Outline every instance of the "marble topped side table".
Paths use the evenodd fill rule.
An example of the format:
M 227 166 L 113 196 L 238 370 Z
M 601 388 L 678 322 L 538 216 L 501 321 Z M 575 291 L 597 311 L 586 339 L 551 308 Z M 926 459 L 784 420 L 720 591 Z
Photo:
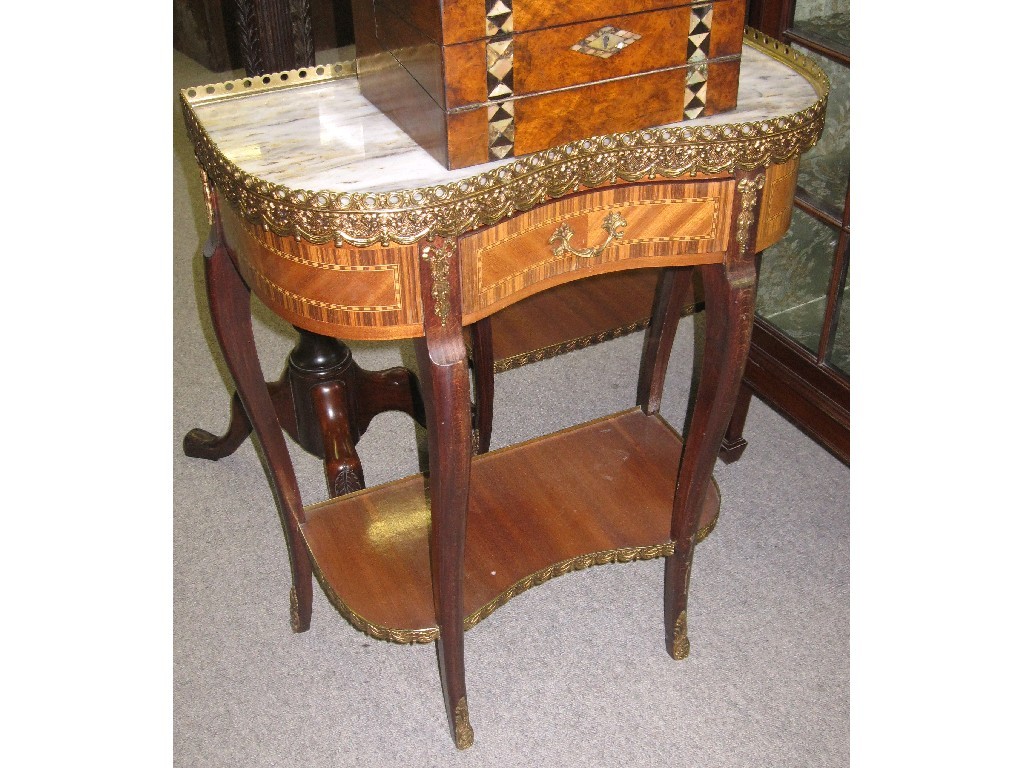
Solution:
M 736 397 L 749 344 L 757 282 L 754 253 L 776 241 L 788 227 L 799 155 L 817 140 L 823 124 L 828 82 L 813 62 L 749 30 L 741 70 L 739 106 L 734 112 L 654 129 L 587 139 L 539 154 L 447 172 L 360 97 L 350 62 L 187 89 L 181 93 L 186 122 L 202 170 L 212 227 L 204 254 L 208 299 L 218 341 L 264 455 L 284 526 L 292 570 L 291 617 L 296 632 L 309 628 L 314 572 L 334 606 L 356 627 L 376 638 L 399 643 L 436 642 L 450 731 L 460 749 L 473 743 L 465 681 L 463 634 L 518 594 L 557 575 L 599 564 L 666 557 L 664 630 L 668 652 L 681 660 L 690 650 L 686 606 L 694 545 L 715 526 L 720 500 L 711 472 Z M 471 377 L 464 331 L 482 326 L 493 313 L 554 286 L 616 271 L 662 269 L 640 369 L 637 408 L 499 451 L 475 454 L 472 436 Z M 343 339 L 415 339 L 427 435 L 430 472 L 304 507 L 284 438 L 284 424 L 259 364 L 251 329 L 250 292 L 286 321 L 305 331 Z M 706 343 L 687 442 L 658 415 L 670 350 L 689 270 L 700 270 L 705 292 Z M 323 398 L 342 396 L 326 387 Z

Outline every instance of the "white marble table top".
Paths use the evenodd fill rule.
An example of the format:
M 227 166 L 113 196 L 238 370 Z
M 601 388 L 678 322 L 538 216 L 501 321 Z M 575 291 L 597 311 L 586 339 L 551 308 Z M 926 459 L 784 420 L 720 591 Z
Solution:
M 198 122 L 216 148 L 231 165 L 260 180 L 294 190 L 330 191 L 336 193 L 383 193 L 451 184 L 516 162 L 516 157 L 449 172 L 361 95 L 355 75 L 281 89 L 267 90 L 205 100 L 203 88 L 192 89 L 196 97 L 186 96 Z M 793 67 L 747 44 L 743 50 L 737 109 L 719 115 L 673 124 L 692 129 L 714 125 L 747 123 L 775 119 L 812 107 L 822 96 L 820 83 L 813 83 Z

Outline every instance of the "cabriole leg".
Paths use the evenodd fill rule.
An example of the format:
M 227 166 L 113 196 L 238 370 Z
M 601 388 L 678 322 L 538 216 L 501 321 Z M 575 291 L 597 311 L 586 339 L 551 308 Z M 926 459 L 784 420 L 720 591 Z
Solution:
M 750 346 L 757 282 L 753 255 L 749 251 L 755 233 L 764 179 L 763 173 L 737 173 L 737 191 L 732 224 L 733 237 L 723 263 L 700 266 L 705 298 L 706 340 L 695 404 L 681 462 L 671 522 L 671 537 L 675 542 L 675 552 L 666 560 L 665 583 L 665 628 L 668 651 L 674 659 L 685 659 L 690 649 L 687 622 L 688 589 L 701 507 L 709 486 L 715 461 L 732 414 Z
M 490 317 L 486 317 L 471 326 L 470 331 L 472 347 L 472 369 L 475 399 L 474 405 L 475 453 L 482 454 L 488 452 L 492 429 L 494 386 L 494 365 L 493 340 Z
M 646 333 L 641 362 L 637 396 L 637 403 L 646 414 L 659 413 L 669 358 L 683 308 L 686 301 L 692 294 L 693 268 L 665 268 L 660 274 L 653 307 L 651 323 Z
M 298 528 L 302 515 L 302 505 L 291 461 L 258 358 L 252 330 L 249 291 L 237 270 L 221 237 L 217 221 L 204 250 L 205 273 L 208 299 L 215 332 L 227 366 L 236 385 L 238 395 L 263 450 L 271 483 L 281 514 L 291 567 L 292 583 L 290 598 L 291 625 L 294 631 L 299 632 L 309 628 L 312 604 L 312 570 L 309 556 Z
M 736 402 L 722 445 L 720 456 L 724 462 L 731 463 L 739 459 L 748 444 L 747 440 L 742 436 L 753 393 L 752 389 L 747 384 L 741 384 Z
M 461 321 L 457 249 L 453 241 L 425 245 L 422 252 L 421 277 L 425 337 L 415 342 L 420 381 L 426 418 L 429 460 L 429 490 L 431 513 L 430 558 L 435 617 L 440 631 L 437 648 L 442 688 L 452 736 L 458 749 L 466 749 L 473 744 L 473 730 L 469 721 L 466 693 L 464 651 L 464 558 L 470 474 L 472 427 L 469 368 Z

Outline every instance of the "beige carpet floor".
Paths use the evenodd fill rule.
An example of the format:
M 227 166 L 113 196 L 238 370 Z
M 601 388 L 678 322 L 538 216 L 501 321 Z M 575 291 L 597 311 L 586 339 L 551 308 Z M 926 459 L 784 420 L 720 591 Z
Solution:
M 195 425 L 217 432 L 226 426 L 229 387 L 204 304 L 200 248 L 207 229 L 199 176 L 174 102 L 174 759 L 181 768 L 300 766 L 549 766 L 566 763 L 589 766 L 837 767 L 849 764 L 849 470 L 755 397 L 746 428 L 750 446 L 740 462 L 715 468 L 723 499 L 720 523 L 696 555 L 691 596 L 691 657 L 673 662 L 663 649 L 661 623 L 662 561 L 608 566 L 568 575 L 526 592 L 466 635 L 467 681 L 476 743 L 468 752 L 456 753 L 447 731 L 433 646 L 398 646 L 376 642 L 352 628 L 317 591 L 311 631 L 293 635 L 288 622 L 288 569 L 277 514 L 252 440 L 218 463 L 184 457 L 181 438 Z M 637 334 L 498 376 L 494 448 L 632 406 L 642 336 Z M 376 419 L 358 448 L 371 485 L 417 471 L 417 432 L 409 418 L 391 413 Z M 684 321 L 673 355 L 663 413 L 678 428 L 684 419 L 700 317 Z M 254 305 L 257 342 L 268 377 L 277 377 L 294 339 L 294 330 Z M 356 361 L 365 368 L 382 368 L 410 359 L 407 345 L 353 344 Z M 306 502 L 325 497 L 319 463 L 292 447 Z M 174 88 L 226 79 L 175 53 Z M 566 382 L 598 382 L 582 398 Z

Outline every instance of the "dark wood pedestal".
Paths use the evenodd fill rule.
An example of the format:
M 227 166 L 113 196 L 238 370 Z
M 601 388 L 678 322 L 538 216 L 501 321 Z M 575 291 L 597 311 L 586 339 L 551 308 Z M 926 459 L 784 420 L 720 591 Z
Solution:
M 267 384 L 281 426 L 305 450 L 323 460 L 328 490 L 332 498 L 365 487 L 362 468 L 355 450 L 356 444 L 375 416 L 387 411 L 403 411 L 425 427 L 423 407 L 416 378 L 407 368 L 399 367 L 377 372 L 365 371 L 354 362 L 350 347 L 335 339 L 299 329 L 299 341 L 289 356 L 286 369 L 279 381 Z M 251 432 L 252 427 L 236 392 L 232 399 L 230 423 L 225 434 L 218 437 L 202 429 L 192 429 L 184 438 L 184 450 L 187 456 L 216 460 L 233 453 Z
M 689 655 L 688 599 L 694 548 L 714 523 L 719 503 L 711 475 L 736 401 L 750 345 L 757 288 L 755 253 L 779 239 L 788 225 L 797 156 L 820 136 L 828 90 L 824 76 L 770 41 L 750 33 L 744 73 L 753 82 L 769 85 L 743 113 L 759 119 L 739 125 L 670 126 L 657 132 L 600 137 L 560 154 L 506 164 L 498 174 L 454 180 L 447 170 L 419 180 L 424 189 L 375 190 L 373 184 L 387 177 L 377 160 L 395 156 L 377 112 L 355 114 L 359 85 L 344 71 L 284 73 L 262 100 L 223 96 L 246 88 L 246 79 L 182 91 L 184 117 L 201 166 L 213 226 L 204 253 L 207 300 L 217 341 L 243 407 L 224 437 L 191 432 L 186 450 L 212 459 L 237 446 L 252 425 L 283 524 L 291 574 L 291 628 L 300 632 L 310 627 L 314 573 L 328 596 L 360 630 L 398 642 L 434 641 L 449 732 L 460 750 L 472 745 L 463 633 L 499 605 L 545 579 L 589 565 L 665 557 L 663 636 L 669 656 L 679 661 Z M 638 372 L 636 408 L 499 451 L 485 452 L 490 399 L 502 310 L 534 300 L 524 319 L 555 329 L 561 342 L 528 342 L 511 350 L 552 352 L 608 332 L 607 314 L 587 330 L 594 316 L 558 287 L 616 272 L 646 274 L 651 288 L 632 287 L 609 304 L 641 315 L 624 318 L 624 330 L 649 325 Z M 426 423 L 429 469 L 411 480 L 340 494 L 359 478 L 355 444 L 375 413 L 401 410 Z M 658 416 L 675 330 L 685 306 L 693 305 L 693 274 L 699 274 L 704 302 L 704 341 L 685 441 Z M 284 321 L 303 329 L 282 380 L 268 386 L 252 332 L 252 295 Z M 402 369 L 360 373 L 346 347 L 327 338 L 413 342 L 419 378 Z M 304 506 L 285 435 L 324 459 L 333 498 Z M 253 175 L 225 158 L 241 156 L 233 128 L 242 120 L 266 153 Z M 324 117 L 368 137 L 364 152 L 354 159 L 348 143 L 324 144 Z M 367 192 L 316 191 L 312 173 L 366 177 Z M 273 178 L 279 168 L 300 172 L 281 185 Z M 390 169 L 399 182 L 407 176 L 405 163 Z M 488 189 L 487 207 L 480 207 L 479 189 Z
M 401 366 L 378 372 L 365 371 L 354 362 L 350 348 L 339 340 L 299 329 L 299 338 L 280 380 L 267 384 L 280 421 L 290 436 L 306 451 L 322 460 L 329 494 L 334 497 L 365 487 L 356 445 L 374 417 L 387 411 L 404 412 L 425 427 L 422 402 L 415 374 Z M 492 416 L 493 373 L 498 373 L 649 328 L 652 314 L 640 308 L 653 308 L 660 270 L 649 269 L 600 276 L 583 283 L 568 283 L 528 298 L 486 320 L 465 335 L 471 350 L 476 397 L 474 412 L 474 437 L 479 454 L 488 451 Z M 190 431 L 183 442 L 186 455 L 215 461 L 233 453 L 253 430 L 236 394 L 232 399 L 230 424 L 221 437 L 199 428 Z M 682 317 L 704 308 L 699 285 L 687 285 L 679 310 Z M 740 435 L 727 434 L 719 455 L 726 463 L 738 459 L 747 443 Z M 749 401 L 749 389 L 740 395 L 734 423 L 742 424 Z

